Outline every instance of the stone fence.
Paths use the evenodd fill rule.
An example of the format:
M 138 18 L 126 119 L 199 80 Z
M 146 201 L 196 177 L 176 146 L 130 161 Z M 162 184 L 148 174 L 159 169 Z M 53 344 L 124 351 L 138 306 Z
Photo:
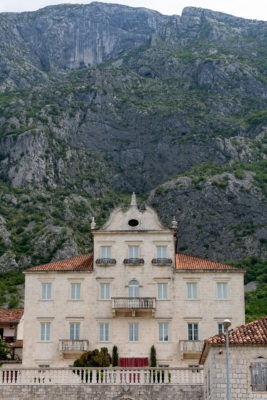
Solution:
M 56 385 L 95 385 L 99 386 L 108 385 L 156 385 L 160 386 L 185 385 L 203 385 L 203 368 L 123 368 L 119 367 L 113 368 L 30 368 L 0 368 L 0 386 L 37 385 L 37 386 Z

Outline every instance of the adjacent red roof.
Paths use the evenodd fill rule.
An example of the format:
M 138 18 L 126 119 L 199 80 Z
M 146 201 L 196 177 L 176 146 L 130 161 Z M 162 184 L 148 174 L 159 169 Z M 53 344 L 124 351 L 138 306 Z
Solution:
M 30 271 L 89 271 L 93 270 L 93 256 L 91 252 L 90 254 L 78 256 L 73 258 L 58 261 L 45 264 L 38 266 L 32 267 L 26 270 L 26 272 Z
M 250 345 L 258 345 L 267 346 L 267 314 L 266 316 L 254 321 L 229 330 L 229 346 Z M 208 353 L 210 346 L 216 346 L 225 345 L 226 341 L 226 333 L 222 333 L 211 337 L 205 341 L 200 359 L 200 363 L 204 363 Z
M 222 270 L 229 271 L 241 271 L 245 272 L 244 270 L 220 263 L 206 259 L 201 258 L 194 256 L 189 255 L 182 253 L 177 253 L 176 256 L 176 270 L 212 270 L 224 271 Z
M 0 322 L 5 322 L 12 323 L 19 322 L 24 312 L 24 310 L 22 309 L 9 309 L 11 310 L 5 309 L 0 309 Z
M 249 323 L 240 326 L 229 331 L 229 344 L 232 345 L 265 344 L 267 345 L 267 316 Z M 223 333 L 210 338 L 206 342 L 213 344 L 225 344 L 226 340 L 226 335 L 227 334 Z

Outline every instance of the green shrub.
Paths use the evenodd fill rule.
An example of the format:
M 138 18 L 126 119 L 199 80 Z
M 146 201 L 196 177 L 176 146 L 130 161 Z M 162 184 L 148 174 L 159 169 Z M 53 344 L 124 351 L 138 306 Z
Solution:
M 150 366 L 152 367 L 156 367 L 157 363 L 156 356 L 156 350 L 154 345 L 152 345 L 150 351 Z
M 118 350 L 117 346 L 113 346 L 112 353 L 112 365 L 113 367 L 117 367 L 119 365 L 119 361 Z

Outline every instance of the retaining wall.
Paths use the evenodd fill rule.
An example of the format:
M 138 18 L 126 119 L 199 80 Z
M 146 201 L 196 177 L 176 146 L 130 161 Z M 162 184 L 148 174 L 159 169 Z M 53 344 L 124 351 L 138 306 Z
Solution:
M 0 399 L 3 400 L 204 400 L 203 391 L 203 385 L 121 385 L 87 385 L 83 386 L 79 385 L 53 385 L 45 386 L 23 385 L 17 386 L 8 385 L 0 387 Z

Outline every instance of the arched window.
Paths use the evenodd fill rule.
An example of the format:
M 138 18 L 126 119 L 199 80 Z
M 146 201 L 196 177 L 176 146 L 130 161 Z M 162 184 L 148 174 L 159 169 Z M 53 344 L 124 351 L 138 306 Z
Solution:
M 129 297 L 139 297 L 139 283 L 135 280 L 133 280 L 129 282 Z

